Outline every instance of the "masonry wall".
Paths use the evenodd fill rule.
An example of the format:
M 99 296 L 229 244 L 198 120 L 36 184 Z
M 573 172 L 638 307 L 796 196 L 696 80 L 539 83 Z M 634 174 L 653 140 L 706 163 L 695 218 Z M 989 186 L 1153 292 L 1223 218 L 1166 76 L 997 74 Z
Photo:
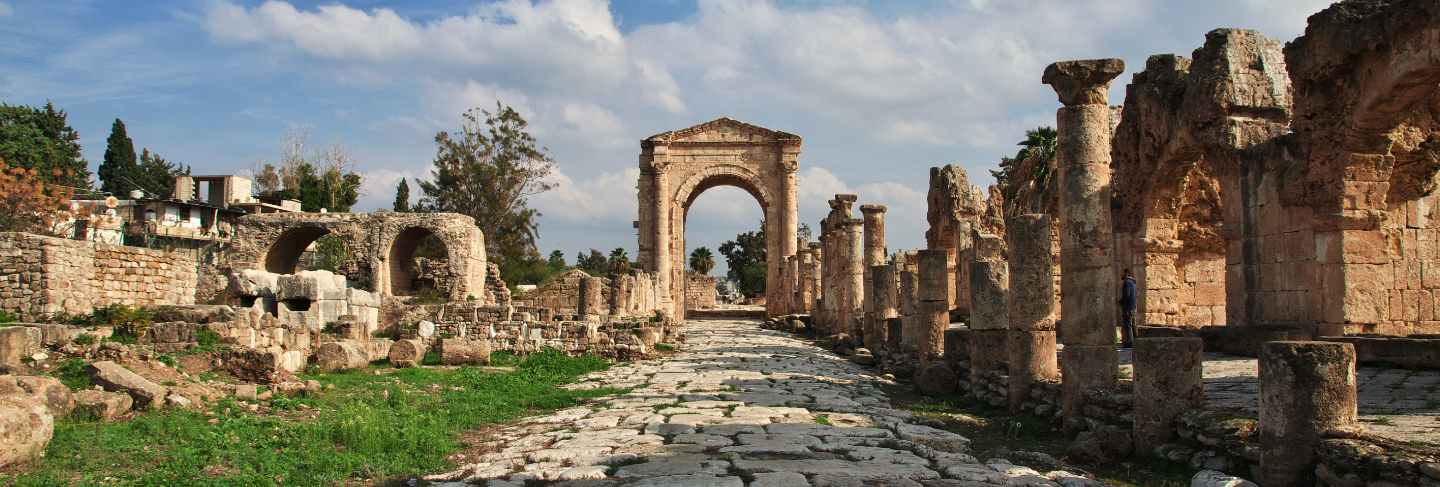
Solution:
M 714 309 L 717 305 L 716 277 L 686 272 L 686 300 L 687 308 L 691 310 L 702 309 Z
M 95 308 L 115 304 L 138 306 L 181 305 L 195 304 L 198 264 L 193 252 L 188 250 L 166 251 L 65 239 L 22 233 L 0 233 L 0 308 L 27 318 L 58 313 L 87 314 Z

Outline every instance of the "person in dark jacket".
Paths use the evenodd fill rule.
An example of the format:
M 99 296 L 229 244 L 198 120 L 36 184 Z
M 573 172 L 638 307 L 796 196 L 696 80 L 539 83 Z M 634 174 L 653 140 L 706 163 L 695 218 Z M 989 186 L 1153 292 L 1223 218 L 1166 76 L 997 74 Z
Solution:
M 1123 272 L 1122 287 L 1120 291 L 1119 303 L 1122 313 L 1122 339 L 1124 348 L 1131 348 L 1136 334 L 1134 319 L 1137 306 L 1137 293 L 1136 282 L 1131 270 L 1127 268 Z

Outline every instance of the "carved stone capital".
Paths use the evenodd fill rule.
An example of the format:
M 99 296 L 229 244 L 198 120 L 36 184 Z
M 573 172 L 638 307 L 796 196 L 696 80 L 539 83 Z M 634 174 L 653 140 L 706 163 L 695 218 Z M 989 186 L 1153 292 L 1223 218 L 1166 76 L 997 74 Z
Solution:
M 1048 65 L 1042 77 L 1042 82 L 1051 86 L 1059 96 L 1059 100 L 1066 106 L 1085 105 L 1108 105 L 1108 90 L 1110 81 L 1123 72 L 1125 67 L 1123 59 L 1103 59 L 1061 61 Z

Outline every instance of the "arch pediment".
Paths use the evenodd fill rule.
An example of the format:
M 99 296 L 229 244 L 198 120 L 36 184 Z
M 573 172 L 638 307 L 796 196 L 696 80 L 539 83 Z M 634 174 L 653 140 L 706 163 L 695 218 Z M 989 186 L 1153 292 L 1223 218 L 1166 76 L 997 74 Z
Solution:
M 802 139 L 796 135 L 743 122 L 726 117 L 722 117 L 714 120 L 683 129 L 664 132 L 646 138 L 645 142 L 653 144 L 696 143 L 720 143 L 724 144 L 747 143 L 799 143 Z

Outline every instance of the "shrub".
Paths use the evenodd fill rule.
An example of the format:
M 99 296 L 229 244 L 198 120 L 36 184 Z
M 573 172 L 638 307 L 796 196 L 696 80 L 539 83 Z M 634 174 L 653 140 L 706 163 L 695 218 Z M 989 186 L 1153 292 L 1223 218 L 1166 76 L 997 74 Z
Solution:
M 0 310 L 0 324 L 5 324 L 12 323 L 18 321 L 16 316 L 4 310 Z
M 153 322 L 153 311 L 121 304 L 113 304 L 103 308 L 98 308 L 92 313 L 89 321 L 91 325 L 106 325 L 114 327 L 117 340 L 126 343 L 132 343 L 145 336 Z
M 95 335 L 89 334 L 82 334 L 77 336 L 71 341 L 78 345 L 87 346 L 95 343 L 96 339 Z
M 51 373 L 65 385 L 73 390 L 81 390 L 90 388 L 94 385 L 89 375 L 86 371 L 86 364 L 84 360 L 77 358 L 72 358 L 60 362 Z

